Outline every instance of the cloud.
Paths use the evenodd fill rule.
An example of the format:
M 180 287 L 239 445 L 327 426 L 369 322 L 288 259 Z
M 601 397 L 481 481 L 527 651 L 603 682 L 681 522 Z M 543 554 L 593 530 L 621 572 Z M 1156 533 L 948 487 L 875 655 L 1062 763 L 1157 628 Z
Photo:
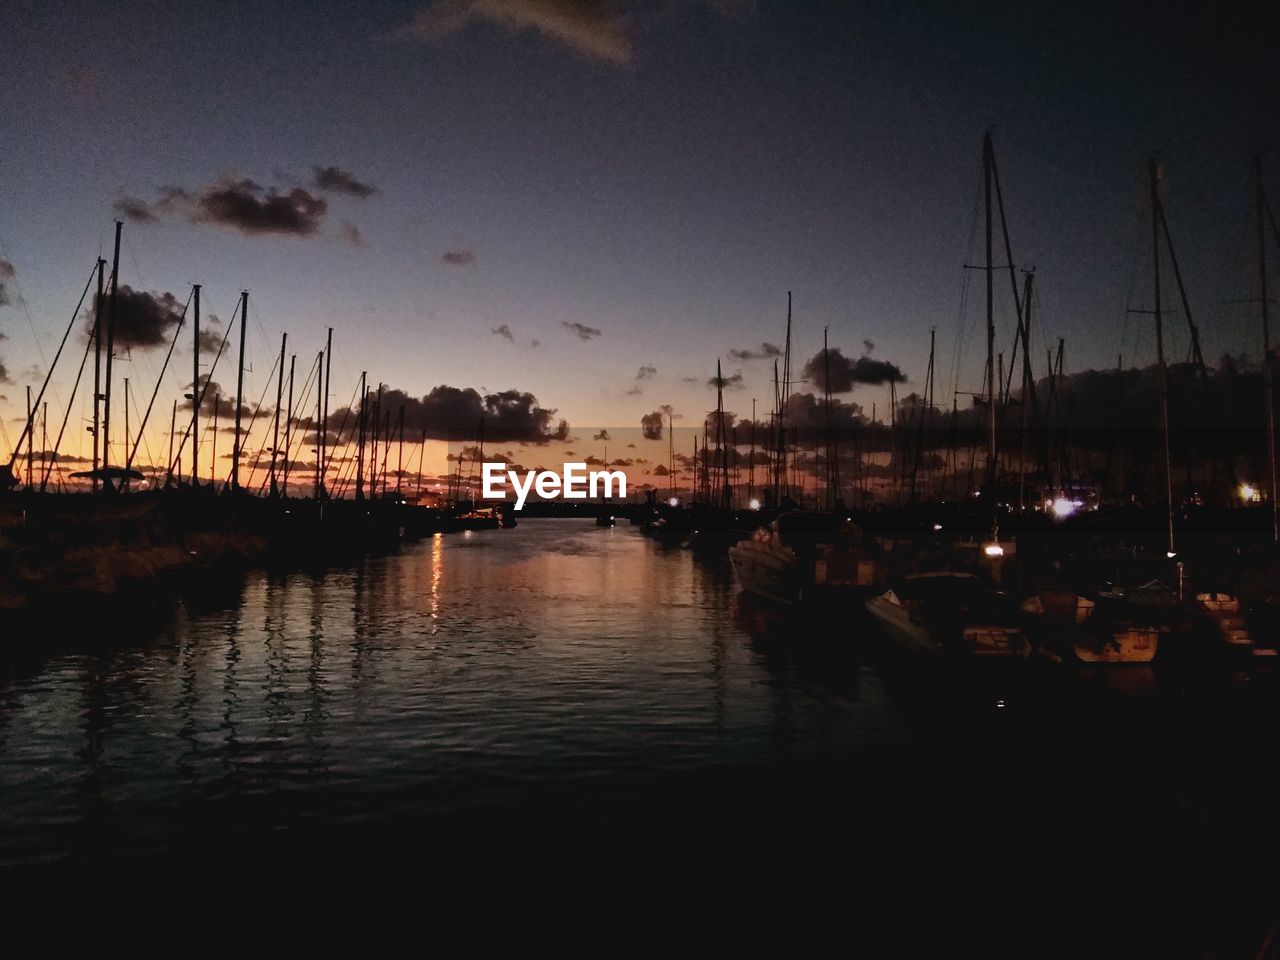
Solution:
M 611 439 L 610 435 L 606 429 L 602 429 L 592 437 L 593 440 L 602 441 L 607 441 Z
M 357 247 L 363 246 L 365 242 L 362 233 L 358 227 L 348 221 L 343 221 L 341 231 L 342 238 L 351 245 Z
M 402 36 L 420 40 L 434 40 L 455 34 L 476 21 L 497 25 L 513 32 L 531 30 L 563 45 L 583 56 L 618 65 L 628 65 L 632 59 L 632 45 L 624 30 L 623 19 L 609 0 L 437 0 L 418 12 L 400 32 Z
M 662 440 L 664 433 L 664 427 L 668 419 L 672 416 L 673 408 L 669 405 L 663 405 L 656 410 L 641 417 L 641 428 L 644 439 L 651 440 Z
M 468 249 L 452 249 L 445 252 L 441 258 L 444 263 L 455 266 L 463 266 L 472 264 L 475 259 L 475 255 L 473 251 Z
M 273 188 L 265 189 L 250 179 L 233 180 L 227 179 L 204 188 L 195 202 L 192 219 L 197 222 L 227 226 L 249 235 L 272 234 L 309 236 L 318 230 L 328 210 L 327 202 L 300 187 L 294 187 L 284 194 Z M 181 194 L 175 193 L 175 198 L 180 200 Z
M 881 385 L 889 383 L 902 383 L 908 379 L 896 364 L 864 356 L 854 359 L 845 357 L 838 348 L 833 348 L 827 353 L 820 351 L 804 365 L 803 375 L 821 391 L 829 389 L 833 393 L 848 393 L 857 385 Z
M 777 345 L 763 341 L 758 349 L 751 348 L 739 350 L 735 349 L 729 351 L 730 358 L 736 361 L 743 362 L 774 358 L 780 356 L 783 350 Z
M 537 339 L 532 339 L 530 342 L 530 349 L 538 349 L 541 345 L 541 341 Z
M 657 371 L 656 367 L 649 365 L 645 365 L 640 367 L 634 378 L 636 381 L 653 379 L 657 375 Z
M 663 464 L 658 464 L 652 472 L 652 475 L 657 476 L 668 476 L 670 472 L 667 466 Z
M 336 166 L 321 167 L 316 165 L 313 169 L 314 178 L 313 183 L 314 189 L 331 193 L 338 193 L 361 198 L 367 198 L 376 194 L 379 190 L 373 185 L 359 180 L 351 172 Z
M 199 337 L 201 356 L 209 356 L 217 353 L 223 344 L 223 334 L 220 330 L 222 321 L 215 315 L 211 314 L 201 320 L 201 327 Z
M 869 339 L 863 339 L 864 353 L 869 354 L 873 352 L 875 348 L 874 342 Z
M 2 360 L 0 360 L 0 384 L 9 384 L 13 383 L 6 366 Z
M 236 410 L 234 394 L 228 397 L 228 392 L 216 381 L 210 382 L 207 373 L 200 376 L 200 387 L 203 394 L 200 410 L 202 417 L 212 418 L 215 414 L 221 420 L 229 421 L 234 419 Z M 179 410 L 192 410 L 193 400 L 189 399 L 191 392 L 191 384 L 184 384 L 187 398 L 180 402 Z M 242 405 L 241 410 L 242 419 L 251 416 L 251 412 L 247 405 Z M 230 431 L 234 433 L 234 426 L 230 426 Z M 242 433 L 245 428 L 242 422 Z
M 184 306 L 172 293 L 148 292 L 134 289 L 127 285 L 121 285 L 118 290 L 114 319 L 114 343 L 116 347 L 148 349 L 167 344 L 172 330 L 182 321 Z M 102 296 L 101 311 L 104 339 L 110 308 L 110 295 L 105 292 Z M 94 320 L 94 309 L 91 305 L 83 313 L 86 334 L 91 336 Z
M 135 224 L 147 224 L 157 222 L 158 218 L 146 201 L 135 196 L 126 194 L 114 203 L 113 208 L 122 219 Z
M 491 334 L 505 338 L 510 342 L 514 342 L 515 338 L 508 324 L 503 324 L 491 329 Z
M 569 428 L 566 421 L 556 417 L 556 410 L 542 407 L 533 394 L 512 389 L 495 393 L 482 394 L 474 389 L 442 385 L 434 388 L 425 396 L 417 399 L 401 389 L 388 389 L 383 391 L 383 410 L 397 411 L 404 404 L 406 436 L 419 437 L 425 429 L 427 439 L 456 441 L 478 436 L 482 419 L 485 441 L 496 443 L 528 443 L 539 444 L 569 438 Z M 351 417 L 351 423 L 357 415 L 343 409 L 331 413 L 330 426 L 341 423 L 344 417 Z
M 562 321 L 561 326 L 570 331 L 581 340 L 587 341 L 600 336 L 603 331 L 577 322 Z
M 739 372 L 728 376 L 712 377 L 708 379 L 707 384 L 712 387 L 717 387 L 725 389 L 741 389 L 744 385 L 744 379 L 742 374 Z
M 0 306 L 8 305 L 11 301 L 7 285 L 7 281 L 13 279 L 16 275 L 16 271 L 12 263 L 5 259 L 0 258 Z

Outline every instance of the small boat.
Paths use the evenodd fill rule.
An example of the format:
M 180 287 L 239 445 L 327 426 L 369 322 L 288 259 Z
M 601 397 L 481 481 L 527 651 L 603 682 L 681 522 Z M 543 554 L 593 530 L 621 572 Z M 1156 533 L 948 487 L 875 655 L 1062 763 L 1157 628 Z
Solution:
M 502 526 L 501 519 L 497 511 L 492 508 L 478 508 L 452 517 L 451 528 L 455 530 L 483 530 L 498 529 Z
M 1160 627 L 1143 618 L 1141 606 L 1128 603 L 1126 594 L 1113 590 L 1099 594 L 1100 603 L 1066 589 L 1044 589 L 1021 603 L 1025 624 L 1038 652 L 1049 659 L 1062 663 L 1146 664 L 1152 662 L 1157 652 Z
M 932 572 L 909 575 L 897 587 L 867 601 L 866 608 L 891 640 L 913 653 L 984 658 L 1026 658 L 1031 650 L 1007 595 L 987 587 L 973 574 L 958 572 Z
M 751 537 L 729 548 L 729 555 L 736 575 L 743 590 L 786 604 L 796 604 L 825 595 L 873 588 L 883 580 L 882 568 L 861 544 L 861 530 L 837 513 L 796 511 L 782 514 L 767 526 L 759 528 Z

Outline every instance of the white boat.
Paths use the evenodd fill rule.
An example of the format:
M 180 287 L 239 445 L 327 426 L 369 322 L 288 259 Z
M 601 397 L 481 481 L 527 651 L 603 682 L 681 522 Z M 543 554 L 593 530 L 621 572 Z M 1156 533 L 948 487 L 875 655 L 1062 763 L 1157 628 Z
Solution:
M 913 653 L 948 654 L 979 658 L 1026 658 L 1031 650 L 1022 629 L 1014 621 L 1004 595 L 985 587 L 974 574 L 954 572 L 910 574 L 899 587 L 867 600 L 866 608 L 890 639 Z

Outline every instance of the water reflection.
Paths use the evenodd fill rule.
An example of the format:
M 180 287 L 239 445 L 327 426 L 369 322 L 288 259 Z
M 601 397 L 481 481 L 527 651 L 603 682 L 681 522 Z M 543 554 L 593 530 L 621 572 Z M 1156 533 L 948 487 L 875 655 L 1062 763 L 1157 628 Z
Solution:
M 1003 742 L 1024 751 L 1028 742 L 1100 737 L 1119 714 L 1094 708 L 1117 699 L 1142 715 L 1127 728 L 1135 738 L 1152 734 L 1146 700 L 1165 704 L 1164 688 L 1138 671 L 1105 671 L 1070 682 L 994 678 L 962 683 L 902 666 L 878 644 L 856 607 L 808 618 L 770 608 L 737 593 L 728 564 L 661 548 L 626 527 L 597 528 L 589 522 L 531 521 L 514 529 L 432 539 L 391 557 L 374 557 L 323 573 L 260 573 L 186 598 L 117 640 L 63 626 L 39 653 L 14 655 L 0 669 L 0 863 L 44 858 L 89 859 L 139 851 L 179 851 L 233 834 L 259 838 L 305 827 L 327 830 L 492 812 L 505 822 L 518 811 L 553 809 L 563 816 L 659 791 L 683 804 L 718 777 L 764 770 L 858 771 L 886 750 L 929 743 Z M 729 779 L 714 782 L 738 806 L 753 796 Z M 1159 722 L 1181 737 L 1195 727 L 1189 719 Z

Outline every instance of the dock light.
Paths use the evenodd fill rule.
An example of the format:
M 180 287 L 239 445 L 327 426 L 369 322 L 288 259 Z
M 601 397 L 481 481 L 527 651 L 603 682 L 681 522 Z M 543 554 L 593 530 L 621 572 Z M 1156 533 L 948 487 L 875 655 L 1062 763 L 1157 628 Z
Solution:
M 943 525 L 940 523 L 935 523 L 931 526 L 934 532 L 938 532 L 943 529 Z
M 984 546 L 983 551 L 986 556 L 994 558 L 1001 557 L 1004 555 L 1004 549 L 999 543 L 991 543 Z
M 759 499 L 752 498 L 749 503 L 749 509 L 756 511 L 761 510 L 761 503 Z
M 1174 559 L 1177 555 L 1176 551 L 1167 551 L 1165 556 L 1169 559 Z
M 668 505 L 673 508 L 679 506 L 679 498 L 675 497 L 671 497 L 668 501 Z
M 1257 502 L 1261 499 L 1259 490 L 1249 483 L 1241 483 L 1238 490 L 1240 498 L 1246 503 Z
M 1071 500 L 1064 498 L 1058 498 L 1052 501 L 1052 510 L 1056 518 L 1064 518 L 1073 514 L 1077 508 L 1077 503 Z

